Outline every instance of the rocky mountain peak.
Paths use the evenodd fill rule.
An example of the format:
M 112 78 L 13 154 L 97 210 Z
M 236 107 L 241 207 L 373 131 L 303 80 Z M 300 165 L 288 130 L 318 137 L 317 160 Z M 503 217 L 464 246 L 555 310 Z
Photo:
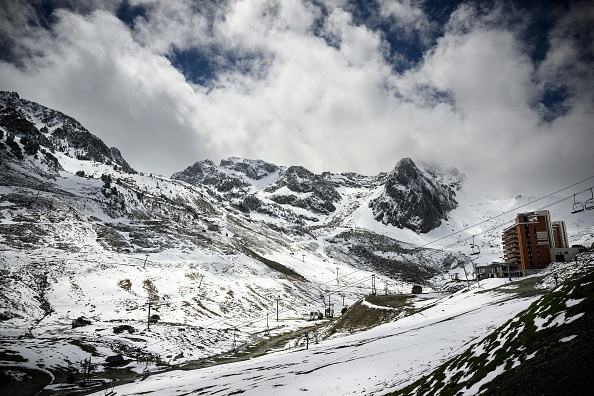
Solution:
M 181 180 L 194 185 L 208 185 L 213 186 L 220 191 L 228 191 L 230 177 L 219 169 L 219 168 L 214 162 L 209 159 L 201 160 L 188 167 L 183 171 L 174 173 L 171 177 L 173 179 Z M 236 178 L 232 178 L 234 182 L 232 184 L 237 185 L 245 184 Z
M 0 91 L 0 100 L 4 101 L 2 102 L 11 101 L 16 101 L 20 100 L 20 97 L 17 92 L 5 91 Z
M 50 109 L 37 103 L 20 98 L 16 92 L 0 91 L 0 125 L 10 136 L 10 156 L 22 161 L 25 155 L 35 156 L 40 150 L 45 157 L 49 158 L 48 163 L 52 163 L 55 170 L 60 165 L 55 163 L 55 158 L 50 152 L 60 151 L 67 155 L 82 160 L 90 160 L 116 166 L 128 173 L 135 173 L 117 149 L 107 147 L 102 140 L 89 132 L 76 120 L 58 111 Z
M 260 180 L 279 170 L 279 166 L 262 160 L 252 160 L 235 157 L 231 157 L 220 161 L 220 166 L 234 171 L 239 172 L 253 180 Z
M 411 158 L 402 158 L 396 165 L 392 173 L 389 177 L 400 184 L 405 185 L 409 184 L 413 181 L 415 181 L 419 179 L 421 171 L 416 165 Z
M 370 201 L 369 205 L 373 212 L 375 219 L 386 224 L 391 224 L 400 228 L 408 228 L 416 232 L 426 233 L 440 225 L 442 220 L 447 220 L 447 214 L 458 206 L 455 197 L 455 189 L 459 188 L 459 179 L 450 180 L 449 184 L 444 182 L 447 178 L 433 170 L 429 172 L 420 168 L 409 158 L 403 158 L 397 164 L 393 171 L 388 175 L 382 193 L 376 198 Z
M 308 209 L 315 213 L 322 214 L 327 214 L 336 210 L 335 203 L 341 200 L 341 196 L 336 189 L 331 179 L 327 175 L 318 175 L 301 166 L 290 166 L 280 174 L 278 179 L 264 191 L 273 193 L 285 187 L 292 193 L 274 194 L 269 198 L 280 204 L 286 204 L 297 207 Z

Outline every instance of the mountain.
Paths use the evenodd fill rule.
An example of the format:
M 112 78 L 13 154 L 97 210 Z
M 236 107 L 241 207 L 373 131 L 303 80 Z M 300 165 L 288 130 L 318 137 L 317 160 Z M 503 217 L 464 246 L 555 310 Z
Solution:
M 199 161 L 182 171 L 172 175 L 172 179 L 181 180 L 197 186 L 212 186 L 220 194 L 221 198 L 245 212 L 253 211 L 273 215 L 277 213 L 274 209 L 278 204 L 293 211 L 297 215 L 322 224 L 330 219 L 336 220 L 337 206 L 344 205 L 351 207 L 362 205 L 361 196 L 377 195 L 368 202 L 375 220 L 401 228 L 406 228 L 418 233 L 426 233 L 440 226 L 442 220 L 447 220 L 447 214 L 457 207 L 456 193 L 461 187 L 464 177 L 455 170 L 444 174 L 428 167 L 422 169 L 409 158 L 401 159 L 389 175 L 365 176 L 353 173 L 334 174 L 327 172 L 318 175 L 301 166 L 283 167 L 259 160 L 249 160 L 232 157 L 223 161 L 217 166 L 210 160 Z
M 454 197 L 463 180 L 458 173 L 442 175 L 430 170 L 422 170 L 409 158 L 404 158 L 398 162 L 393 171 L 388 175 L 380 196 L 370 201 L 369 205 L 372 209 L 375 219 L 386 224 L 391 224 L 399 228 L 408 228 L 418 233 L 426 233 L 440 226 L 442 220 L 448 220 L 447 214 L 458 206 Z
M 239 359 L 300 343 L 311 312 L 345 312 L 340 321 L 328 318 L 319 322 L 319 332 L 327 340 L 344 335 L 348 317 L 356 333 L 377 324 L 406 317 L 425 305 L 439 311 L 450 306 L 452 319 L 457 315 L 449 298 L 434 293 L 432 299 L 413 304 L 408 295 L 413 285 L 422 285 L 426 291 L 463 289 L 464 270 L 472 271 L 467 249 L 473 225 L 530 202 L 530 196 L 498 201 L 465 193 L 462 175 L 454 170 L 444 172 L 408 159 L 400 160 L 392 172 L 369 176 L 352 173 L 315 173 L 300 166 L 279 166 L 264 161 L 231 157 L 217 164 L 205 159 L 169 177 L 134 170 L 117 149 L 108 147 L 75 120 L 59 112 L 20 98 L 16 93 L 0 93 L 0 349 L 1 381 L 15 382 L 16 395 L 24 377 L 49 392 L 64 393 L 77 390 L 77 385 L 48 384 L 52 378 L 64 378 L 69 367 L 80 368 L 85 359 L 98 363 L 94 376 L 105 380 L 107 356 L 123 355 L 123 370 L 109 371 L 119 381 L 128 381 L 135 372 L 168 370 L 174 366 L 197 367 L 224 361 L 229 354 Z M 570 207 L 553 218 L 567 216 L 571 243 L 589 243 L 594 237 L 594 214 L 571 218 Z M 481 248 L 480 263 L 501 256 L 500 230 L 491 226 L 475 240 Z M 369 295 L 407 304 L 386 309 L 387 314 L 372 314 L 358 309 L 377 309 Z M 561 202 L 555 196 L 537 206 Z
M 102 141 L 87 130 L 77 121 L 60 112 L 21 98 L 16 92 L 0 91 L 0 124 L 7 135 L 5 143 L 9 150 L 5 148 L 4 153 L 22 160 L 24 154 L 41 158 L 42 163 L 51 169 L 57 170 L 59 166 L 53 154 L 56 150 L 68 156 L 82 160 L 91 160 L 109 165 L 113 164 L 124 172 L 131 173 L 135 172 L 124 159 L 117 148 L 108 148 Z

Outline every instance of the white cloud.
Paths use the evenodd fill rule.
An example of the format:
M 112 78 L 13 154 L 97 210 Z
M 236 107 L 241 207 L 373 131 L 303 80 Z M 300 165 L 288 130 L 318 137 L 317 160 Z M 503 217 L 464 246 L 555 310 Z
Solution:
M 401 157 L 456 166 L 469 174 L 469 183 L 491 195 L 546 192 L 587 175 L 594 167 L 591 152 L 591 81 L 588 61 L 569 61 L 593 49 L 577 45 L 571 32 L 592 21 L 592 6 L 566 15 L 552 32 L 550 50 L 545 60 L 537 67 L 525 53 L 513 26 L 502 21 L 506 14 L 496 7 L 490 12 L 462 5 L 453 15 L 443 35 L 416 68 L 397 75 L 388 62 L 383 35 L 362 25 L 357 26 L 339 2 L 328 3 L 326 20 L 317 6 L 299 1 L 239 0 L 215 7 L 216 2 L 197 9 L 192 2 L 147 1 L 145 18 L 138 18 L 132 29 L 114 17 L 113 8 L 79 15 L 69 11 L 58 11 L 52 32 L 35 25 L 19 29 L 18 23 L 0 24 L 19 44 L 18 53 L 24 68 L 0 61 L 0 86 L 73 116 L 109 145 L 117 146 L 136 169 L 170 175 L 203 158 L 216 160 L 233 155 L 258 158 L 284 165 L 303 165 L 314 171 L 354 171 L 369 174 L 390 170 Z M 180 50 L 196 50 L 213 57 L 212 48 L 233 53 L 244 66 L 232 63 L 214 71 L 217 79 L 202 87 L 189 81 L 164 58 Z M 534 104 L 548 84 L 567 85 L 576 93 L 570 110 L 550 124 L 543 124 Z M 429 22 L 416 1 L 382 2 L 382 11 L 411 29 L 429 29 Z M 32 9 L 22 6 L 13 21 L 30 14 Z M 314 27 L 322 21 L 325 38 L 314 35 Z
M 396 28 L 409 35 L 413 32 L 418 32 L 423 39 L 428 40 L 427 32 L 435 28 L 422 9 L 423 1 L 405 0 L 378 0 L 380 5 L 380 12 L 383 17 L 393 17 L 396 23 Z

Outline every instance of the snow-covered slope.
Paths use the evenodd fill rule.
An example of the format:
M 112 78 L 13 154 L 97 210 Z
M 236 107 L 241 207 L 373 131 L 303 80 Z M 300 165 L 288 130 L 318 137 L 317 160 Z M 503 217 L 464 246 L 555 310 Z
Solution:
M 439 371 L 435 375 L 416 382 L 406 394 L 436 395 L 445 386 L 459 390 L 459 394 L 473 395 L 504 371 L 503 367 L 507 361 L 514 367 L 530 364 L 530 359 L 541 353 L 546 358 L 547 350 L 517 348 L 518 340 L 513 338 L 527 326 L 536 326 L 538 331 L 549 328 L 554 332 L 564 332 L 564 328 L 576 321 L 582 321 L 582 328 L 587 328 L 587 320 L 582 319 L 584 307 L 592 303 L 594 297 L 588 282 L 592 277 L 592 256 L 581 265 L 563 269 L 556 268 L 561 274 L 561 281 L 571 278 L 573 273 L 585 271 L 587 278 L 576 277 L 571 284 L 556 289 L 554 299 L 562 304 L 552 303 L 550 297 L 517 293 L 518 286 L 503 279 L 490 279 L 472 287 L 448 296 L 428 296 L 417 300 L 415 304 L 418 313 L 364 332 L 318 343 L 310 342 L 306 349 L 304 337 L 285 350 L 257 359 L 193 371 L 175 371 L 150 377 L 142 381 L 120 387 L 116 391 L 129 395 L 160 395 L 200 393 L 200 394 L 291 395 L 295 394 L 336 395 L 356 394 L 377 395 L 399 390 L 430 373 L 443 362 L 461 354 L 481 357 L 481 359 L 454 359 L 445 365 L 451 371 Z M 568 337 L 557 336 L 553 342 L 565 343 L 578 336 L 585 342 L 591 331 Z M 555 287 L 551 271 L 540 284 L 544 292 Z M 591 290 L 585 294 L 575 293 L 584 297 L 577 300 L 573 294 L 577 287 Z M 473 370 L 470 365 L 486 365 L 483 371 Z M 511 356 L 498 356 L 506 349 Z M 588 376 L 587 371 L 577 375 Z M 449 382 L 454 375 L 457 380 Z
M 512 220 L 516 212 L 549 207 L 555 220 L 567 220 L 571 243 L 590 244 L 594 237 L 594 212 L 570 215 L 571 203 L 552 197 L 538 201 L 523 196 L 501 202 L 466 194 L 460 184 L 464 178 L 455 172 L 439 172 L 404 159 L 391 174 L 367 176 L 352 173 L 316 175 L 299 166 L 282 167 L 259 160 L 230 158 L 217 165 L 206 159 L 171 177 L 133 171 L 116 149 L 109 148 L 69 117 L 7 93 L 0 94 L 0 235 L 0 349 L 8 351 L 0 360 L 2 367 L 18 365 L 60 376 L 66 368 L 90 357 L 102 363 L 108 355 L 123 354 L 131 371 L 142 372 L 146 361 L 159 360 L 163 365 L 184 364 L 269 340 L 304 327 L 303 315 L 331 308 L 337 313 L 371 293 L 408 294 L 414 284 L 421 284 L 429 291 L 439 290 L 448 279 L 446 272 L 462 272 L 464 264 L 470 269 L 469 238 L 474 235 L 482 253 L 474 262 L 487 263 L 502 256 L 500 241 L 501 227 Z M 418 210 L 417 204 L 428 201 L 442 202 L 431 210 Z M 91 324 L 73 328 L 73 321 L 85 316 Z M 148 318 L 154 314 L 159 316 L 149 327 Z

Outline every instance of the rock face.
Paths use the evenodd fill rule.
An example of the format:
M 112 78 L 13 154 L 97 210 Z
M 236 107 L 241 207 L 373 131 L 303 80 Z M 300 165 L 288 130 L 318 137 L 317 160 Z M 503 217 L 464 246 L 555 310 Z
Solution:
M 249 187 L 254 182 L 262 179 L 277 171 L 279 167 L 273 164 L 259 160 L 253 160 L 231 157 L 221 161 L 220 165 L 216 166 L 210 159 L 199 161 L 185 169 L 184 171 L 173 174 L 171 178 L 197 185 L 201 184 L 213 186 L 218 191 L 224 193 L 237 189 Z
M 340 191 L 358 191 L 361 199 L 383 186 L 381 193 L 368 203 L 376 220 L 402 228 L 408 228 L 418 233 L 425 233 L 439 226 L 442 220 L 447 220 L 447 213 L 456 207 L 455 192 L 460 187 L 463 177 L 455 168 L 444 173 L 438 172 L 429 167 L 419 167 L 409 158 L 402 159 L 390 174 L 383 173 L 372 177 L 352 173 L 334 174 L 327 172 L 316 174 L 301 166 L 282 167 L 259 160 L 251 160 L 232 157 L 221 161 L 219 167 L 209 160 L 199 161 L 182 171 L 174 174 L 171 178 L 182 180 L 192 184 L 212 186 L 222 201 L 227 201 L 236 208 L 246 213 L 255 211 L 272 216 L 284 216 L 282 208 L 292 207 L 300 210 L 294 213 L 299 217 L 318 222 L 323 216 L 333 215 L 337 209 L 336 205 L 345 198 Z M 350 202 L 347 206 L 353 207 L 359 204 Z M 302 221 L 293 217 L 290 221 Z
M 1 144 L 0 149 L 7 150 L 3 152 L 21 161 L 27 155 L 34 156 L 41 152 L 50 166 L 57 170 L 60 166 L 51 152 L 60 151 L 81 160 L 90 160 L 116 166 L 126 173 L 136 173 L 124 159 L 118 149 L 107 147 L 102 140 L 93 135 L 74 119 L 58 111 L 50 109 L 37 103 L 22 99 L 14 92 L 0 91 L 0 126 L 7 132 L 6 141 L 7 145 Z
M 327 214 L 336 210 L 334 203 L 341 200 L 341 196 L 335 188 L 330 178 L 328 173 L 317 175 L 303 167 L 299 166 L 291 166 L 282 173 L 274 184 L 267 188 L 266 191 L 272 193 L 270 199 L 280 204 L 285 204 L 309 210 L 312 212 L 320 214 Z M 282 187 L 286 187 L 287 191 L 282 191 Z
M 272 174 L 280 169 L 279 166 L 260 160 L 256 160 L 244 159 L 236 157 L 231 157 L 225 160 L 221 160 L 220 166 L 224 168 L 238 172 L 253 180 L 260 180 Z
M 409 158 L 401 159 L 392 172 L 388 175 L 382 193 L 376 198 L 370 201 L 369 206 L 372 210 L 375 219 L 385 224 L 391 224 L 400 228 L 408 228 L 418 233 L 426 233 L 439 226 L 442 220 L 447 220 L 447 213 L 456 208 L 455 191 L 460 185 L 460 175 L 450 174 L 450 183 L 440 183 L 438 175 L 428 170 L 422 170 Z
M 341 197 L 336 189 L 329 173 L 317 175 L 303 167 L 299 166 L 282 167 L 260 160 L 253 160 L 231 157 L 222 161 L 218 167 L 210 160 L 199 161 L 182 171 L 172 175 L 173 179 L 182 180 L 195 185 L 211 185 L 228 200 L 243 199 L 237 206 L 242 210 L 247 211 L 260 209 L 262 203 L 256 195 L 260 191 L 264 191 L 272 202 L 304 209 L 317 214 L 327 214 L 336 210 L 334 203 L 340 201 Z

